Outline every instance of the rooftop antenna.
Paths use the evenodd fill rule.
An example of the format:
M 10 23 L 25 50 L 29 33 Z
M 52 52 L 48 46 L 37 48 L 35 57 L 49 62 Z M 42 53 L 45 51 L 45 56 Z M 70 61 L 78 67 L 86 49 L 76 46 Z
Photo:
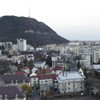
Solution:
M 29 6 L 28 12 L 28 16 L 30 19 L 30 8 Z

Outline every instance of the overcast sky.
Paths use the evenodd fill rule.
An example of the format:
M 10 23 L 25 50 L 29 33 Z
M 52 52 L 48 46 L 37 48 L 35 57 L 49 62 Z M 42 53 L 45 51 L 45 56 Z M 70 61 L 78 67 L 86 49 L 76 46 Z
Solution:
M 70 40 L 100 40 L 100 0 L 0 0 L 0 16 L 9 15 L 23 16 L 28 17 L 29 15 L 29 8 L 30 10 L 30 17 L 37 19 L 38 21 L 42 21 L 43 22 L 49 26 L 60 35 Z

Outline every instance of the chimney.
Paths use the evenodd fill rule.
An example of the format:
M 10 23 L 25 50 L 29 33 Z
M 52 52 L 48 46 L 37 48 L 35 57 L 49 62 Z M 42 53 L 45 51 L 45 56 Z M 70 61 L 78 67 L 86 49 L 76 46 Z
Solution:
M 16 93 L 15 98 L 18 98 L 18 94 L 17 95 Z
M 16 85 L 18 85 L 18 80 L 16 80 Z

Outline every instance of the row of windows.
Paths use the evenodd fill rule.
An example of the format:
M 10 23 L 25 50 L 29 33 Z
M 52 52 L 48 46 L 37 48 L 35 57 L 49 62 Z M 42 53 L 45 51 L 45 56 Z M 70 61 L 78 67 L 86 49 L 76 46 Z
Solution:
M 45 82 L 47 83 L 48 81 L 41 81 L 41 83 L 44 83 Z M 37 82 L 39 83 L 39 80 L 38 81 L 34 81 L 35 84 Z M 50 81 L 49 81 L 50 82 Z M 52 82 L 52 81 L 51 82 Z
M 72 85 L 73 84 L 74 87 L 75 85 L 75 83 L 65 83 L 66 84 L 62 84 L 62 86 L 68 85 Z M 83 82 L 80 83 L 83 84 Z
M 72 88 L 68 87 L 68 90 L 67 88 L 63 89 L 62 87 L 62 91 L 69 90 Z M 83 89 L 82 85 L 80 88 L 81 89 Z
M 34 83 L 38 82 L 39 84 L 39 79 L 38 81 L 34 81 Z

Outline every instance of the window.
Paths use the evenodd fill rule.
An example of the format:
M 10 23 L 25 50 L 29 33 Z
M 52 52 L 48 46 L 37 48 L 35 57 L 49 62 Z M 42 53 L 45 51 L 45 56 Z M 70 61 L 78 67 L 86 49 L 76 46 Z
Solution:
M 70 83 L 67 84 L 70 85 Z
M 82 85 L 81 88 L 82 89 L 83 89 Z
M 70 90 L 70 86 L 68 89 Z
M 55 85 L 55 87 L 58 87 L 58 85 Z

